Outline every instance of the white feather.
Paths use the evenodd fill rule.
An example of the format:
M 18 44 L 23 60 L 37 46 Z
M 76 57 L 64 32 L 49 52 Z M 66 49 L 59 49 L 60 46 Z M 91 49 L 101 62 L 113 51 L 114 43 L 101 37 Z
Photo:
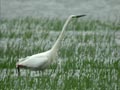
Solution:
M 42 70 L 48 67 L 53 61 L 56 57 L 57 56 L 57 52 L 60 46 L 60 42 L 62 41 L 64 32 L 66 28 L 68 23 L 71 19 L 72 18 L 76 18 L 81 17 L 86 15 L 72 15 L 70 16 L 69 16 L 64 25 L 62 29 L 61 33 L 58 38 L 57 40 L 51 49 L 45 52 L 37 54 L 31 55 L 33 56 L 28 56 L 25 58 L 18 59 L 20 60 L 16 63 L 16 67 L 25 68 L 28 68 L 34 70 Z M 18 69 L 19 72 L 19 68 Z

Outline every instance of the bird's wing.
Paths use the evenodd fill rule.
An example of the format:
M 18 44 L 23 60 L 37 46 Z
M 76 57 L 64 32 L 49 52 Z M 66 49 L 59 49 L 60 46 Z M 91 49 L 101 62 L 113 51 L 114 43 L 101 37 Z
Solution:
M 29 57 L 23 58 L 25 59 L 18 64 L 21 65 L 22 65 L 28 68 L 35 69 L 43 69 L 45 65 L 46 63 L 47 65 L 48 59 L 48 58 L 44 56 L 38 56 L 40 57 L 36 56 L 38 57 L 31 57 L 33 56 Z
M 46 51 L 46 52 L 35 54 L 31 56 L 29 56 L 25 58 L 19 59 L 19 62 L 17 62 L 16 66 L 18 66 L 30 68 L 32 69 L 37 68 L 38 69 L 39 68 L 43 68 L 49 65 L 51 57 L 50 59 L 50 51 Z
M 21 58 L 17 61 L 19 62 L 23 61 L 30 57 L 31 56 L 28 56 L 24 58 Z

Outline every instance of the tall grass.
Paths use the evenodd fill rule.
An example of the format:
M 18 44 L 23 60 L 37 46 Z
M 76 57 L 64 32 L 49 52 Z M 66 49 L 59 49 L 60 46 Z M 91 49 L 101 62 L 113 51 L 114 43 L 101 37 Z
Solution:
M 119 36 L 119 32 L 120 28 L 119 23 L 113 22 L 104 22 L 97 20 L 85 20 L 81 19 L 80 21 L 74 20 L 70 22 L 65 33 L 65 37 L 61 44 L 61 47 L 59 51 L 58 62 L 55 64 L 51 65 L 48 69 L 43 72 L 37 72 L 32 75 L 33 71 L 26 70 L 22 72 L 22 77 L 16 77 L 15 64 L 19 58 L 24 57 L 45 51 L 51 48 L 58 36 L 61 30 L 65 20 L 61 20 L 57 18 L 53 19 L 43 18 L 36 19 L 30 17 L 22 19 L 2 20 L 0 23 L 0 79 L 0 89 L 10 90 L 15 89 L 24 90 L 22 89 L 28 90 L 32 89 L 37 90 L 37 89 L 42 90 L 119 90 L 120 88 L 120 51 L 120 47 L 115 40 L 118 39 L 115 32 L 117 32 Z

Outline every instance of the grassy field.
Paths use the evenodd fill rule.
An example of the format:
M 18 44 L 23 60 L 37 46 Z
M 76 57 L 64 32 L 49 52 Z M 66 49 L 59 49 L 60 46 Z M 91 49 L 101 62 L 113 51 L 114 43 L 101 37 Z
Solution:
M 60 47 L 57 63 L 52 65 L 46 70 L 43 72 L 36 72 L 27 70 L 23 70 L 22 75 L 18 78 L 15 68 L 15 64 L 19 58 L 24 57 L 45 51 L 51 48 L 58 36 L 65 21 L 61 19 L 55 18 L 56 19 L 40 18 L 36 19 L 31 17 L 20 19 L 4 20 L 0 21 L 0 77 L 0 90 L 56 90 L 120 90 L 120 43 L 119 45 L 120 37 L 120 27 L 119 22 L 112 22 L 108 21 L 104 22 L 97 20 L 82 20 L 80 21 L 74 20 L 70 22 L 65 33 L 65 37 L 61 44 L 61 49 Z

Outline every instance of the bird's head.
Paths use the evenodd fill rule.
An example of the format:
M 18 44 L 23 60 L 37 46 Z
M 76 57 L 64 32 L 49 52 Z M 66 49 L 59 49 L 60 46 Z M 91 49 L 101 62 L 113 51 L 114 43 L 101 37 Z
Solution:
M 69 17 L 74 18 L 79 18 L 87 15 L 72 15 Z

